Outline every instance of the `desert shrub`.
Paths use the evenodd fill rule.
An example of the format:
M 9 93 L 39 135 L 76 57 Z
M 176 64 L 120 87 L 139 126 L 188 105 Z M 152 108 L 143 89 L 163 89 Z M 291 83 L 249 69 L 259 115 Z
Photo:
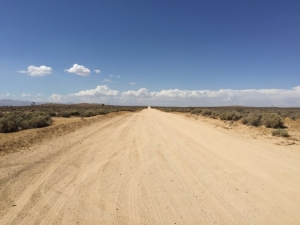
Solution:
M 210 111 L 212 110 L 206 109 L 205 109 L 200 113 L 204 116 L 210 116 L 212 112 Z
M 273 130 L 272 133 L 273 137 L 274 136 L 289 137 L 288 132 L 286 130 L 282 129 L 275 129 L 277 130 Z
M 132 108 L 131 108 L 125 107 L 127 108 L 123 108 L 119 111 L 126 111 L 132 112 L 136 111 Z
M 191 109 L 190 113 L 193 114 L 199 115 L 202 111 L 201 109 L 197 108 L 192 110 Z
M 209 117 L 213 119 L 218 119 L 218 116 L 214 114 L 213 114 Z
M 239 107 L 235 109 L 237 110 L 235 111 L 237 111 L 243 114 L 245 110 L 244 109 L 244 108 Z
M 101 109 L 96 112 L 98 116 L 99 115 L 104 115 L 109 113 L 109 111 L 105 109 Z M 113 109 L 112 111 L 114 111 Z
M 282 128 L 283 126 L 283 122 L 281 118 L 278 114 L 272 113 L 268 113 L 270 114 L 264 114 L 262 118 L 262 122 L 264 126 L 265 125 L 268 128 Z
M 190 109 L 186 108 L 181 108 L 177 110 L 178 112 L 187 113 L 191 111 Z
M 71 112 L 65 111 L 61 111 L 63 112 L 59 112 L 58 115 L 60 117 L 69 118 L 71 116 Z
M 80 114 L 81 113 L 77 110 L 74 110 L 70 112 L 70 115 L 73 116 L 79 116 Z
M 219 116 L 221 120 L 227 120 L 227 112 L 224 112 L 219 115 Z
M 111 113 L 118 112 L 120 111 L 117 109 L 108 109 L 110 110 L 106 109 L 101 112 L 105 112 L 103 113 L 105 114 Z M 101 115 L 101 114 L 100 113 L 100 115 Z
M 237 111 L 232 111 L 228 112 L 224 112 L 221 114 L 220 115 L 220 119 L 223 120 L 230 120 L 235 121 L 240 119 L 241 117 L 241 113 Z
M 51 125 L 52 122 L 51 117 L 48 113 L 38 112 L 37 111 L 28 113 L 20 112 L 8 113 L 0 119 L 0 132 L 5 133 L 10 132 L 14 132 L 19 131 L 24 129 L 37 128 L 43 127 Z
M 289 115 L 290 119 L 295 120 L 300 119 L 300 113 L 292 113 Z
M 44 117 L 39 116 L 39 117 L 32 118 L 30 121 L 23 121 L 26 122 L 26 126 L 29 126 L 25 128 L 27 129 L 30 128 L 39 128 L 44 127 L 50 125 L 48 119 Z M 25 127 L 24 124 L 23 126 Z
M 214 118 L 218 118 L 222 112 L 219 110 L 212 110 L 211 113 L 211 117 Z
M 279 113 L 281 114 L 278 113 L 278 115 L 280 115 L 283 119 L 284 118 L 288 117 L 287 113 L 283 112 Z
M 295 120 L 293 121 L 297 120 L 297 117 L 295 115 L 293 115 L 289 117 L 291 118 L 289 119 Z M 0 117 L 1 117 L 1 116 L 0 115 Z
M 241 121 L 244 125 L 245 124 L 251 126 L 260 126 L 261 124 L 261 116 L 262 118 L 261 114 L 255 113 L 251 113 L 249 114 L 245 117 L 242 118 Z
M 91 117 L 97 115 L 92 111 L 85 111 L 83 112 L 82 112 L 79 114 L 83 117 Z
M 50 113 L 49 113 L 51 117 L 53 117 L 57 116 L 56 112 L 50 111 Z

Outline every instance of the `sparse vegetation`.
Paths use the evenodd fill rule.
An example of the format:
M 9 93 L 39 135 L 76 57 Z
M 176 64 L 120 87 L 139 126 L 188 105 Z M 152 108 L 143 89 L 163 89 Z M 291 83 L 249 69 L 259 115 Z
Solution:
M 233 106 L 228 107 L 151 107 L 167 112 L 188 112 L 195 115 L 200 115 L 216 119 L 231 121 L 239 121 L 244 124 L 250 126 L 259 126 L 263 125 L 269 128 L 283 128 L 284 126 L 283 119 L 288 117 L 294 120 L 300 119 L 300 108 L 286 108 L 264 107 L 249 107 Z
M 197 115 L 201 114 L 202 110 L 198 108 L 194 109 L 189 112 L 192 114 L 196 114 Z
M 245 124 L 249 126 L 256 126 L 256 127 L 261 125 L 261 116 L 262 118 L 261 114 L 257 113 L 249 113 L 249 114 L 241 119 L 241 121 L 244 125 Z
M 45 127 L 51 125 L 52 121 L 51 117 L 49 113 L 40 112 L 34 111 L 36 112 L 18 112 L 8 113 L 4 115 L 0 118 L 0 132 L 5 133 L 10 132 L 14 132 L 26 129 L 35 128 Z
M 288 132 L 286 130 L 282 129 L 275 129 L 277 130 L 273 130 L 272 133 L 273 136 L 288 137 L 289 137 Z
M 263 125 L 264 125 L 268 128 L 282 128 L 283 126 L 283 122 L 281 118 L 278 114 L 272 113 L 270 114 L 264 114 L 262 118 L 262 121 Z
M 91 117 L 96 115 L 96 113 L 90 110 L 89 111 L 85 111 L 81 113 L 83 114 L 79 114 L 83 117 Z
M 207 109 L 205 109 L 200 113 L 204 116 L 210 116 L 212 114 L 211 110 Z
M 71 113 L 67 111 L 61 111 L 63 112 L 59 112 L 58 115 L 60 117 L 69 118 L 71 115 Z
M 43 127 L 51 125 L 51 117 L 62 117 L 66 118 L 75 117 L 90 117 L 98 115 L 103 115 L 115 112 L 125 111 L 129 111 L 133 112 L 147 107 L 133 106 L 116 106 L 100 104 L 74 104 L 70 105 L 58 104 L 47 104 L 39 105 L 33 104 L 35 105 L 28 106 L 10 107 L 0 106 L 0 133 L 14 132 L 26 129 Z
M 229 112 L 224 112 L 219 115 L 221 116 L 219 116 L 221 120 L 229 120 L 236 121 L 240 119 L 241 117 L 241 113 L 237 111 L 227 111 Z

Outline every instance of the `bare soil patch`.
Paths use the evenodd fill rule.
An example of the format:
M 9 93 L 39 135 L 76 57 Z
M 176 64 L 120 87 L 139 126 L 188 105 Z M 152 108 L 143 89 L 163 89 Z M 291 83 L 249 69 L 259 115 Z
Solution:
M 240 121 L 226 121 L 218 119 L 209 118 L 201 115 L 197 115 L 188 113 L 174 113 L 180 115 L 182 115 L 189 118 L 212 124 L 216 127 L 220 127 L 224 129 L 232 131 L 242 135 L 246 138 L 270 140 L 273 144 L 285 146 L 290 145 L 300 145 L 300 119 L 296 120 L 293 120 L 289 118 L 285 118 L 284 121 L 285 129 L 288 133 L 290 137 L 277 137 L 272 135 L 273 128 L 267 128 L 264 126 L 255 127 L 242 124 Z

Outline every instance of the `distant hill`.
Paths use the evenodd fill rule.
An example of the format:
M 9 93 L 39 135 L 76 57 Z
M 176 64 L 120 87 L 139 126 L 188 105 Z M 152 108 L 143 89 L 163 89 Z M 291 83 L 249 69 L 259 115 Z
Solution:
M 30 106 L 32 102 L 28 101 L 13 100 L 7 99 L 4 99 L 0 100 L 0 106 Z M 39 102 L 35 102 L 36 105 L 42 104 L 44 103 Z

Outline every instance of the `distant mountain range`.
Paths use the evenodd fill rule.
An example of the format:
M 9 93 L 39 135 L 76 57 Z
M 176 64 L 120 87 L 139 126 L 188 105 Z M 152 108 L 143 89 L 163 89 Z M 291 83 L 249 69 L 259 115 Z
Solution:
M 0 106 L 30 106 L 32 102 L 28 101 L 13 100 L 7 99 L 4 99 L 0 100 Z M 45 103 L 41 102 L 35 102 L 36 105 L 42 104 L 46 104 Z

